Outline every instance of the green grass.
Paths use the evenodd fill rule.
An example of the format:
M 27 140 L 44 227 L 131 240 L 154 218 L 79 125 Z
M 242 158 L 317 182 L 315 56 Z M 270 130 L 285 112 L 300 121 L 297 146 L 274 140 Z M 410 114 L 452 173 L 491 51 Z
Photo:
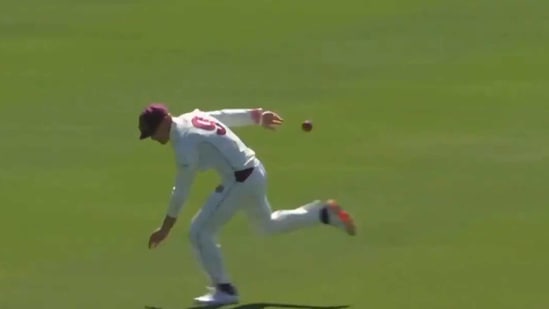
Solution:
M 360 234 L 352 239 L 325 227 L 265 239 L 252 233 L 244 216 L 239 215 L 224 228 L 221 240 L 229 269 L 243 295 L 243 303 L 269 302 L 321 306 L 349 305 L 353 308 L 448 308 L 549 308 L 546 279 L 549 275 L 547 180 L 549 173 L 549 116 L 548 5 L 541 1 L 374 0 L 370 1 L 120 1 L 4 0 L 0 6 L 0 159 L 1 232 L 0 269 L 0 308 L 34 309 L 139 308 L 149 305 L 165 309 L 186 308 L 207 283 L 193 258 L 186 237 L 190 219 L 217 182 L 210 172 L 199 178 L 171 238 L 154 252 L 146 249 L 147 237 L 163 217 L 174 172 L 171 149 L 137 139 L 137 114 L 148 101 L 166 101 L 177 114 L 198 107 L 202 109 L 263 106 L 281 112 L 287 125 L 276 133 L 254 128 L 240 128 L 236 131 L 255 149 L 269 171 L 271 201 L 275 209 L 295 207 L 314 198 L 338 198 L 357 218 Z M 316 128 L 308 135 L 299 130 L 303 119 L 313 119 Z

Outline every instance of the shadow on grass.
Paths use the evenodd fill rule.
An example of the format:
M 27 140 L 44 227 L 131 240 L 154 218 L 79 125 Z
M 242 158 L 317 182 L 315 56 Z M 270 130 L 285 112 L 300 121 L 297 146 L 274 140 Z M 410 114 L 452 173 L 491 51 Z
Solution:
M 251 304 L 238 305 L 233 307 L 223 306 L 201 306 L 191 307 L 187 309 L 214 309 L 219 308 L 242 309 L 263 309 L 270 308 L 275 309 L 279 308 L 296 309 L 343 309 L 351 307 L 347 305 L 329 306 L 324 306 L 302 305 L 297 304 L 275 303 L 249 303 Z M 151 309 L 161 309 L 159 308 L 148 308 Z

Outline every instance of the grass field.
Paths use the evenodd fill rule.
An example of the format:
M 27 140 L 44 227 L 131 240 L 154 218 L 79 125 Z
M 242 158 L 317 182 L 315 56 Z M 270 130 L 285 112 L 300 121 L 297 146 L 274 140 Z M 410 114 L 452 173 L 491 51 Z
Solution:
M 549 3 L 539 0 L 508 0 L 200 1 L 3 0 L 0 4 L 0 190 L 1 202 L 0 309 L 18 309 L 187 308 L 207 283 L 194 260 L 187 239 L 188 221 L 218 182 L 211 172 L 199 177 L 171 238 L 154 252 L 146 248 L 147 237 L 163 218 L 174 174 L 172 149 L 137 140 L 137 114 L 149 101 L 164 101 L 178 114 L 193 109 L 264 106 L 282 113 L 287 124 L 276 133 L 256 128 L 237 128 L 237 132 L 255 149 L 270 173 L 270 198 L 274 209 L 292 208 L 312 199 L 337 198 L 356 216 L 360 234 L 352 239 L 334 230 L 322 227 L 269 238 L 254 234 L 241 214 L 224 229 L 221 239 L 230 272 L 242 293 L 243 308 L 283 308 L 260 303 L 286 304 L 288 308 L 348 306 L 354 309 L 549 308 L 548 185 L 549 165 Z M 316 128 L 308 135 L 299 129 L 303 119 L 313 119 Z

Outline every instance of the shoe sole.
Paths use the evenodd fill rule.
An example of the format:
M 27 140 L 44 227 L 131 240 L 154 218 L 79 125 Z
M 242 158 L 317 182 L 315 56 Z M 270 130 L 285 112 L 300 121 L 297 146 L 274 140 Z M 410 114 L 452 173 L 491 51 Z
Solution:
M 348 234 L 352 236 L 356 235 L 356 226 L 353 219 L 351 215 L 346 211 L 334 200 L 328 200 L 327 204 L 330 210 L 337 215 L 341 222 L 344 224 L 345 230 Z
M 239 303 L 238 299 L 230 302 L 219 302 L 211 301 L 213 302 L 206 301 L 202 301 L 195 298 L 193 302 L 197 305 L 204 306 L 209 306 L 207 307 L 214 306 L 219 306 L 234 305 Z

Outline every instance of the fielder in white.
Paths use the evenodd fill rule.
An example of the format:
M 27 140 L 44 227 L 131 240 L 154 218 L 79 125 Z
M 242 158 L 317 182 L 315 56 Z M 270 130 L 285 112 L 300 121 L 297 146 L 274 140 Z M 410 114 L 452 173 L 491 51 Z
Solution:
M 222 305 L 238 303 L 238 294 L 224 267 L 219 245 L 216 238 L 220 228 L 239 210 L 244 210 L 262 233 L 269 234 L 285 232 L 319 224 L 331 225 L 341 229 L 350 235 L 355 235 L 355 226 L 350 215 L 346 212 L 333 200 L 322 201 L 316 200 L 294 209 L 272 211 L 266 193 L 266 172 L 262 164 L 255 154 L 229 127 L 259 125 L 269 129 L 274 129 L 283 123 L 283 119 L 274 112 L 261 109 L 227 109 L 216 111 L 201 111 L 197 109 L 179 116 L 172 116 L 167 107 L 162 104 L 149 104 L 139 116 L 140 139 L 150 138 L 162 144 L 171 143 L 175 152 L 177 173 L 166 215 L 161 226 L 152 233 L 149 240 L 149 248 L 154 248 L 167 237 L 177 218 L 187 197 L 196 172 L 212 169 L 216 170 L 221 178 L 221 183 L 212 194 L 192 221 L 190 229 L 190 240 L 203 269 L 210 279 L 212 286 L 206 295 L 195 298 L 196 303 L 207 305 Z

